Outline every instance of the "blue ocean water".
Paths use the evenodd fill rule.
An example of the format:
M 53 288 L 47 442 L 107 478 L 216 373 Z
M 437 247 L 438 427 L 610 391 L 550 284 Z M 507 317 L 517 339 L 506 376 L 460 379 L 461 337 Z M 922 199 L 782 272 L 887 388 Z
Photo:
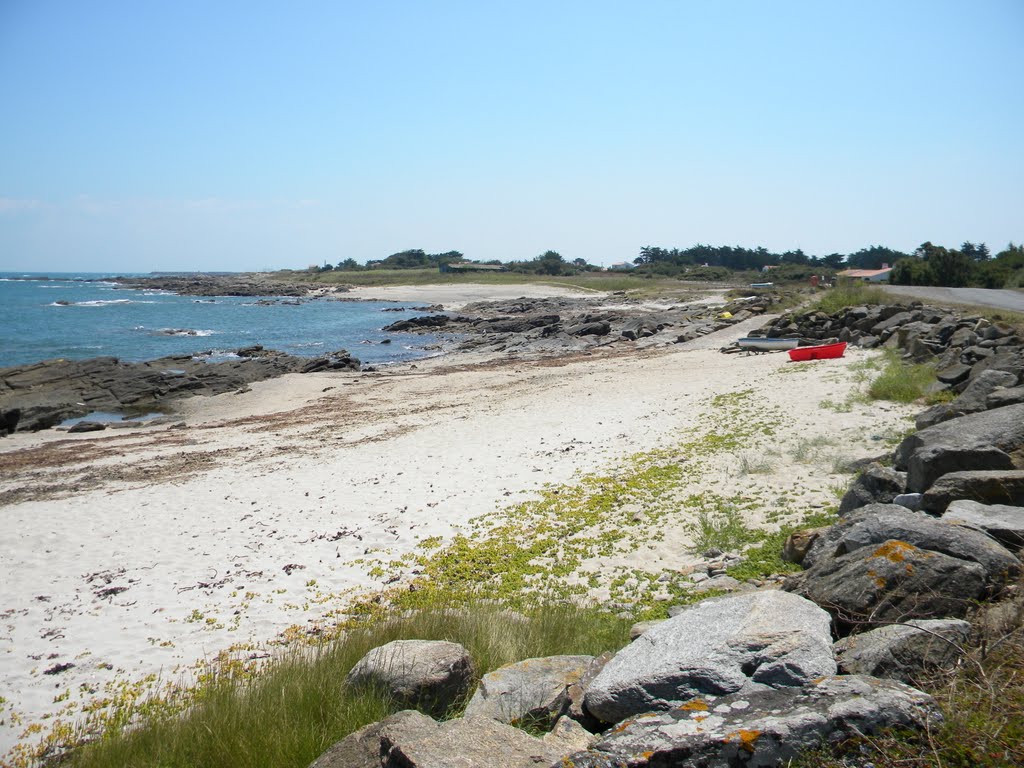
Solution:
M 384 364 L 436 354 L 430 347 L 442 341 L 436 336 L 383 333 L 380 328 L 412 313 L 383 312 L 384 308 L 415 305 L 389 302 L 342 302 L 323 299 L 296 301 L 279 297 L 199 297 L 121 288 L 103 280 L 114 275 L 0 273 L 0 368 L 57 358 L 80 359 L 108 355 L 127 361 L 145 361 L 168 355 L 214 351 L 214 359 L 229 358 L 236 349 L 254 344 L 297 355 L 313 357 L 343 348 L 367 364 Z M 194 331 L 196 335 L 168 334 L 174 331 Z M 379 343 L 390 338 L 391 344 Z

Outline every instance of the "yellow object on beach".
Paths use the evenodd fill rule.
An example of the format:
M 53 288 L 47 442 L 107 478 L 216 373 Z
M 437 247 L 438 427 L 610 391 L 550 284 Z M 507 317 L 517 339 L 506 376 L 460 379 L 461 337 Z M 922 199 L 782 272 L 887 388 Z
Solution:
M 731 312 L 726 311 L 721 313 L 717 316 L 721 319 L 731 319 L 733 316 Z

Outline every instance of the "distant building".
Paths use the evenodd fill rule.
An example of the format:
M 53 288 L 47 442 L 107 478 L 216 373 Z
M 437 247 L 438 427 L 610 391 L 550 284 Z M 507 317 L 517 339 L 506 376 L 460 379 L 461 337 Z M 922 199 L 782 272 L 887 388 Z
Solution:
M 439 272 L 444 273 L 486 272 L 502 272 L 506 271 L 506 267 L 502 265 L 484 264 L 473 262 L 453 262 L 439 264 Z
M 852 280 L 875 283 L 888 281 L 892 268 L 884 263 L 882 268 L 874 270 L 852 269 L 845 270 L 837 273 L 837 277 Z
M 609 266 L 608 270 L 631 270 L 636 266 L 630 262 L 620 262 L 618 263 L 614 263 Z

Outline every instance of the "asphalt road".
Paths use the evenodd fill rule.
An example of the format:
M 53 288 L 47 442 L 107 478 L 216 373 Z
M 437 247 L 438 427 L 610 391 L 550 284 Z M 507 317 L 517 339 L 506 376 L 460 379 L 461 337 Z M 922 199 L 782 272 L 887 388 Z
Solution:
M 891 286 L 883 285 L 882 288 L 888 292 L 935 303 L 954 303 L 998 308 L 1024 313 L 1024 291 L 1001 289 L 962 288 L 910 286 Z

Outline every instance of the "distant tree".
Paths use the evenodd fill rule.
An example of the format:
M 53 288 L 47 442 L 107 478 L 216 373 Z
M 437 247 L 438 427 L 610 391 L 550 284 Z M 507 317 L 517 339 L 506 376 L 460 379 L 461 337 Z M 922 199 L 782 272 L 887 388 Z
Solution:
M 906 258 L 907 254 L 879 245 L 873 245 L 848 255 L 846 259 L 847 267 L 855 269 L 880 269 L 884 263 L 892 266 L 901 259 Z
M 561 274 L 566 264 L 562 256 L 557 251 L 548 250 L 543 254 L 535 258 L 536 271 L 541 274 L 556 275 Z
M 933 284 L 941 286 L 960 287 L 965 286 L 970 282 L 972 271 L 972 260 L 961 252 L 934 245 L 930 242 L 925 242 L 915 251 L 915 255 L 927 264 L 933 280 Z
M 355 271 L 361 269 L 360 265 L 352 258 L 348 258 L 340 262 L 339 262 L 335 268 L 336 270 L 345 271 Z
M 901 285 L 931 285 L 935 283 L 928 264 L 920 258 L 912 256 L 900 260 L 895 263 L 889 276 L 890 283 Z
M 838 270 L 843 268 L 846 259 L 845 255 L 838 253 L 833 253 L 822 257 L 821 262 L 827 267 Z

